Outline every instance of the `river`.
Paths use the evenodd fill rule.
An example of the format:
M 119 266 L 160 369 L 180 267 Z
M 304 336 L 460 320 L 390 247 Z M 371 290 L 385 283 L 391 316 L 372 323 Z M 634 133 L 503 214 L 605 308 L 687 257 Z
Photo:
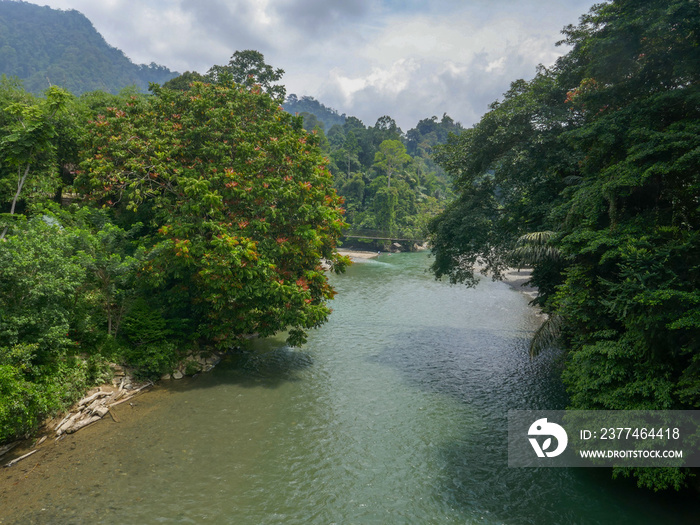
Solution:
M 428 254 L 383 254 L 379 259 L 356 263 L 343 275 L 330 277 L 338 292 L 330 322 L 313 332 L 304 348 L 288 349 L 281 338 L 255 342 L 251 348 L 222 362 L 213 372 L 185 380 L 166 382 L 117 411 L 118 422 L 106 419 L 48 448 L 12 468 L 0 472 L 0 524 L 56 524 L 135 523 L 152 524 L 444 524 L 621 524 L 698 523 L 693 495 L 657 495 L 636 489 L 630 482 L 613 482 L 605 469 L 516 469 L 507 467 L 506 434 L 508 409 L 559 409 L 566 405 L 566 396 L 556 377 L 561 358 L 547 354 L 531 362 L 527 354 L 527 342 L 540 320 L 526 297 L 504 284 L 483 279 L 475 290 L 436 281 L 427 272 Z

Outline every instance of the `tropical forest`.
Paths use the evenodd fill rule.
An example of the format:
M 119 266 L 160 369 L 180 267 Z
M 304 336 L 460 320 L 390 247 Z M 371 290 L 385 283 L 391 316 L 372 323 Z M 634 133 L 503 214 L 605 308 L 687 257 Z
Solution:
M 406 131 L 387 113 L 371 124 L 326 105 L 311 95 L 287 93 L 284 71 L 254 48 L 231 50 L 229 63 L 178 73 L 158 64 L 138 65 L 104 40 L 82 13 L 1 0 L 0 16 L 0 459 L 0 523 L 107 523 L 127 511 L 135 522 L 312 523 L 690 523 L 694 522 L 700 461 L 649 467 L 623 463 L 596 469 L 509 467 L 508 410 L 643 411 L 695 414 L 700 408 L 700 6 L 696 0 L 609 0 L 596 5 L 561 32 L 561 56 L 495 96 L 476 123 L 467 127 L 445 112 L 423 118 Z M 89 406 L 93 417 L 79 435 L 64 430 Z M 100 410 L 92 401 L 103 397 L 115 403 Z M 700 456 L 700 432 L 688 444 Z

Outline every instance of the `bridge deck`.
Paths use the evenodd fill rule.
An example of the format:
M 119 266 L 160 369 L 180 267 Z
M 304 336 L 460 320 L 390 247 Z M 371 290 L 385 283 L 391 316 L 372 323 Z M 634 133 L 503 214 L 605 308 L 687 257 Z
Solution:
M 401 237 L 380 237 L 368 235 L 357 235 L 354 234 L 350 235 L 342 235 L 343 238 L 356 238 L 376 240 L 395 241 L 405 241 L 412 242 L 421 243 L 425 242 L 425 239 L 399 238 Z

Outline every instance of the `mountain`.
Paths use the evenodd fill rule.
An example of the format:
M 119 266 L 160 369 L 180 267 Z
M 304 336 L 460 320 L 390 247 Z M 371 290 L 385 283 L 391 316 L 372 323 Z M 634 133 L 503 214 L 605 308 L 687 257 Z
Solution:
M 125 87 L 135 85 L 140 91 L 146 91 L 150 82 L 163 83 L 179 74 L 156 64 L 136 65 L 118 49 L 109 45 L 84 15 L 74 10 L 63 11 L 14 0 L 0 0 L 0 74 L 19 77 L 28 91 L 41 93 L 50 85 L 57 85 L 67 89 L 77 95 L 87 91 L 103 90 L 115 93 Z

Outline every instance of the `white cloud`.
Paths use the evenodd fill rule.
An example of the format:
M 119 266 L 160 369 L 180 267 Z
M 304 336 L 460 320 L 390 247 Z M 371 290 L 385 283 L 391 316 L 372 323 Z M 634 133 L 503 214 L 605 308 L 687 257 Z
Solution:
M 554 46 L 561 28 L 589 10 L 594 0 L 434 0 L 430 2 L 381 0 L 35 0 L 55 8 L 76 9 L 84 13 L 107 40 L 137 63 L 157 62 L 178 71 L 193 70 L 204 72 L 213 65 L 226 63 L 235 50 L 256 49 L 264 54 L 267 62 L 286 71 L 284 79 L 288 93 L 313 96 L 341 112 L 357 116 L 370 126 L 381 115 L 390 114 L 405 130 L 414 126 L 419 119 L 446 112 L 467 126 L 477 120 L 491 102 L 507 89 L 512 79 L 533 77 L 537 63 L 550 64 L 565 50 Z
M 388 68 L 377 67 L 373 67 L 369 74 L 363 77 L 357 77 L 353 78 L 343 75 L 340 69 L 333 69 L 330 73 L 332 84 L 338 87 L 346 103 L 352 103 L 353 96 L 362 90 L 371 89 L 390 94 L 395 95 L 407 89 L 411 75 L 420 68 L 413 59 L 399 59 Z
M 506 57 L 501 57 L 496 60 L 491 61 L 486 67 L 485 71 L 489 73 L 495 71 L 502 72 L 506 61 Z

